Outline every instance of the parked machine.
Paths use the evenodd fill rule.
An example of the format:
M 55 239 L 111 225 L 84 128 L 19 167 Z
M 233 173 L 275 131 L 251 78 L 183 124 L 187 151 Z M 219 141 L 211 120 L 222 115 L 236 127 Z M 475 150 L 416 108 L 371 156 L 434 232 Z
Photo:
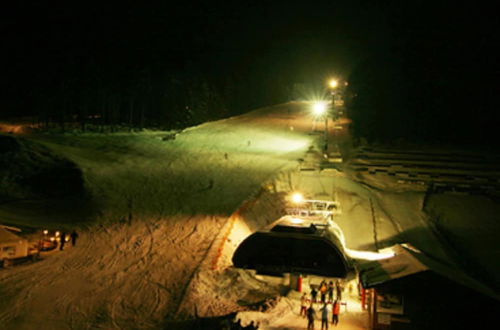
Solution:
M 14 261 L 19 260 L 25 258 L 35 258 L 38 256 L 39 252 L 38 248 L 34 247 L 30 247 L 30 244 L 28 240 L 17 235 L 12 231 L 20 231 L 19 229 L 12 227 L 0 225 L 0 265 L 4 267 L 10 266 Z

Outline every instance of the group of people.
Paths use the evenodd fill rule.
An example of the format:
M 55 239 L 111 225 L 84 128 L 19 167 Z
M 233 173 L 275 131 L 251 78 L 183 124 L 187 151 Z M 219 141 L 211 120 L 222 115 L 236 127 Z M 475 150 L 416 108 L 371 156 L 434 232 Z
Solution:
M 328 329 L 329 314 L 331 314 L 331 323 L 336 326 L 339 320 L 340 307 L 342 296 L 342 292 L 343 288 L 341 283 L 337 280 L 334 286 L 333 280 L 327 284 L 325 279 L 320 284 L 317 291 L 313 285 L 311 292 L 311 299 L 308 298 L 307 293 L 303 293 L 301 300 L 301 304 L 300 315 L 307 318 L 308 322 L 308 329 L 314 329 L 314 323 L 316 319 L 316 311 L 314 307 L 314 303 L 321 303 L 322 307 L 318 310 L 321 312 L 321 329 Z M 318 291 L 320 294 L 320 301 L 317 300 Z M 329 303 L 332 305 L 330 313 Z M 336 294 L 335 301 L 334 298 L 334 290 Z M 326 298 L 328 294 L 328 301 Z
M 336 326 L 337 326 L 339 320 L 340 306 L 340 301 L 336 300 L 332 303 L 331 312 L 327 302 L 324 302 L 322 307 L 319 309 L 321 314 L 321 330 L 328 330 L 329 318 L 329 314 L 331 313 L 331 323 Z M 317 317 L 316 314 L 316 310 L 314 309 L 314 305 L 312 301 L 307 309 L 307 304 L 306 302 L 305 307 L 301 301 L 301 316 L 307 317 L 308 323 L 307 329 L 314 329 L 314 323 Z M 307 299 L 306 294 L 302 297 Z
M 78 234 L 74 229 L 69 235 L 72 246 L 74 246 L 76 245 L 76 241 L 79 235 Z M 64 232 L 62 232 L 60 236 L 60 243 L 59 248 L 60 250 L 64 250 L 64 247 L 66 242 L 66 238 L 67 234 Z
M 336 294 L 335 300 L 342 300 L 342 294 L 343 288 L 342 284 L 338 279 L 334 284 L 332 280 L 327 284 L 326 280 L 322 280 L 317 291 L 313 285 L 311 292 L 311 299 L 314 303 L 318 302 L 317 297 L 319 291 L 320 297 L 320 302 L 323 303 L 327 302 L 326 297 L 328 294 L 328 302 L 332 302 L 334 297 L 334 290 Z

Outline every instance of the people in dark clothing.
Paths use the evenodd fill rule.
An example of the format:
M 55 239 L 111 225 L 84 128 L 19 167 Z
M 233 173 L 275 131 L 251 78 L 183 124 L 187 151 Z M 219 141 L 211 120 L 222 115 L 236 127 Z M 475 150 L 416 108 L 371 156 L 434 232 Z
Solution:
M 251 330 L 257 330 L 259 326 L 258 327 L 258 322 L 257 324 L 252 321 L 251 321 L 249 325 L 245 327 L 240 328 L 242 329 Z
M 74 246 L 76 245 L 76 241 L 79 235 L 77 234 L 75 230 L 73 230 L 70 236 L 71 238 L 71 242 L 73 247 Z
M 310 306 L 307 310 L 307 315 L 308 323 L 307 330 L 314 329 L 314 321 L 316 316 L 315 315 L 315 311 L 313 307 L 313 303 L 312 302 Z
M 328 285 L 328 300 L 329 302 L 333 302 L 333 298 L 334 286 L 333 281 L 330 281 Z
M 315 288 L 313 287 L 312 286 L 311 295 L 311 299 L 313 303 L 317 301 L 316 298 L 317 300 L 317 292 Z
M 60 250 L 64 250 L 64 249 L 66 234 L 65 232 L 62 232 L 60 238 Z
M 321 326 L 321 330 L 328 330 L 328 306 L 326 302 L 325 302 L 323 307 L 321 309 L 321 321 L 322 319 Z
M 342 285 L 338 279 L 336 282 L 336 293 L 337 295 L 336 300 L 342 300 L 342 289 L 343 291 Z

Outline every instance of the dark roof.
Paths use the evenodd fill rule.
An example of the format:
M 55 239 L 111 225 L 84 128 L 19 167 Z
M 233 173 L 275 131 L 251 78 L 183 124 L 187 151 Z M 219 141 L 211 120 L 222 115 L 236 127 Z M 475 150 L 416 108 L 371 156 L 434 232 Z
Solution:
M 466 274 L 461 270 L 454 266 L 432 258 L 424 253 L 419 251 L 410 249 L 400 245 L 393 246 L 396 253 L 394 257 L 386 259 L 363 263 L 358 265 L 361 280 L 363 287 L 368 288 L 376 287 L 381 284 L 425 271 L 430 271 L 461 285 L 469 288 L 500 301 L 500 296 L 489 287 L 474 279 Z
M 284 273 L 298 273 L 334 277 L 346 277 L 351 269 L 350 262 L 344 253 L 342 246 L 332 230 L 325 224 L 320 223 L 315 224 L 313 220 L 284 217 L 264 229 L 249 236 L 238 246 L 233 256 L 233 263 L 237 268 L 254 269 L 261 273 L 280 275 Z
M 25 239 L 18 236 L 6 229 L 2 227 L 0 227 L 0 243 L 9 243 L 25 241 Z

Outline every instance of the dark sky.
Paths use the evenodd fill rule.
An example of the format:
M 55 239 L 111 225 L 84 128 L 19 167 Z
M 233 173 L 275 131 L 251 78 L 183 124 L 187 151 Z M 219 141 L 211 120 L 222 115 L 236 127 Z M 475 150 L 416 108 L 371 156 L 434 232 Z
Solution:
M 384 57 L 389 62 L 399 58 L 412 58 L 420 70 L 429 70 L 429 79 L 435 79 L 442 72 L 448 82 L 453 79 L 478 84 L 498 77 L 497 52 L 497 18 L 494 10 L 479 2 L 463 4 L 447 1 L 263 1 L 203 2 L 179 1 L 173 4 L 164 1 L 159 4 L 141 4 L 137 1 L 102 3 L 63 1 L 9 1 L 0 11 L 4 62 L 3 87 L 26 82 L 31 76 L 56 74 L 65 68 L 91 62 L 121 70 L 154 64 L 180 71 L 191 63 L 216 75 L 229 71 L 242 75 L 255 74 L 267 79 L 271 75 L 282 75 L 284 80 L 303 81 L 319 80 L 334 74 L 348 77 L 352 70 L 368 58 L 375 56 Z
M 235 61 L 243 65 L 278 65 L 284 62 L 290 65 L 290 71 L 314 70 L 329 71 L 345 72 L 368 49 L 377 43 L 385 28 L 385 20 L 379 12 L 385 9 L 372 4 L 362 6 L 335 2 L 288 3 L 246 4 L 239 2 L 192 4 L 185 2 L 174 4 L 127 6 L 124 2 L 120 6 L 101 4 L 91 8 L 87 2 L 80 5 L 69 2 L 58 4 L 46 1 L 28 3 L 19 1 L 2 10 L 2 29 L 11 62 L 26 63 L 43 61 L 56 62 L 72 57 L 117 57 L 127 62 L 182 58 L 197 59 L 202 58 L 215 65 L 223 65 L 225 61 Z
M 436 47 L 445 52 L 459 51 L 461 37 L 473 47 L 481 46 L 481 42 L 489 43 L 494 30 L 488 21 L 496 18 L 479 4 L 467 5 L 451 4 L 447 1 L 333 1 L 253 2 L 249 4 L 242 1 L 220 3 L 213 1 L 199 2 L 180 1 L 175 4 L 164 2 L 160 5 L 129 5 L 125 2 L 109 4 L 103 3 L 93 6 L 89 2 L 17 1 L 7 5 L 1 10 L 3 39 L 11 56 L 15 56 L 18 61 L 31 61 L 47 57 L 55 60 L 68 54 L 76 54 L 80 56 L 116 56 L 120 54 L 132 62 L 143 58 L 180 57 L 194 58 L 201 57 L 250 63 L 259 58 L 285 61 L 301 71 L 321 66 L 323 71 L 337 71 L 345 74 L 361 58 L 372 52 L 388 47 Z

